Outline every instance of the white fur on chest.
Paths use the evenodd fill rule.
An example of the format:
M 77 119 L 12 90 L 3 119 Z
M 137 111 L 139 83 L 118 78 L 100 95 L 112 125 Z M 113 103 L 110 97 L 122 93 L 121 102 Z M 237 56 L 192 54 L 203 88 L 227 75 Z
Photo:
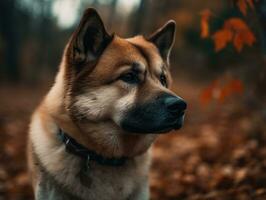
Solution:
M 46 133 L 44 128 L 42 125 L 40 117 L 36 113 L 33 117 L 30 129 L 30 137 L 33 143 L 34 149 L 44 167 L 55 179 L 58 183 L 64 185 L 70 191 L 77 195 L 82 199 L 99 199 L 103 200 L 108 199 L 114 199 L 118 200 L 126 199 L 140 188 L 145 191 L 139 199 L 146 199 L 147 194 L 143 194 L 148 192 L 148 172 L 150 160 L 149 152 L 128 161 L 124 166 L 120 167 L 101 166 L 91 161 L 89 170 L 86 175 L 89 180 L 90 184 L 87 185 L 82 183 L 80 179 L 81 161 L 77 156 L 70 154 L 65 151 L 65 147 L 56 137 L 56 133 L 57 129 L 56 125 L 51 121 L 50 124 L 46 124 L 51 132 L 52 133 Z

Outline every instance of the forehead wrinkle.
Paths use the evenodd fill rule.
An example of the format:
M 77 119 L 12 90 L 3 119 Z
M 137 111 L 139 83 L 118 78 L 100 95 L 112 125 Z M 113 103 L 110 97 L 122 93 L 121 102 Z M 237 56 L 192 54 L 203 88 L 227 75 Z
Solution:
M 129 41 L 132 45 L 133 46 L 137 49 L 147 62 L 148 66 L 149 75 L 153 77 L 155 73 L 157 77 L 158 74 L 161 74 L 163 69 L 164 63 L 160 58 L 161 58 L 159 54 L 157 54 L 157 51 L 152 44 L 151 44 L 141 37 L 135 37 L 137 38 L 132 38 L 131 41 Z
M 151 61 L 148 54 L 147 53 L 140 45 L 129 42 L 141 55 L 145 60 L 147 64 L 147 65 L 149 69 L 151 65 Z
M 120 57 L 121 62 L 125 62 L 126 59 L 127 64 L 133 65 L 134 63 L 138 63 L 142 64 L 140 66 L 141 70 L 143 70 L 144 72 L 147 62 L 147 61 L 138 50 L 132 43 L 125 39 L 124 39 L 117 37 L 116 46 L 117 44 L 117 50 L 119 51 Z M 117 54 L 117 51 L 114 53 Z
M 131 65 L 135 62 L 139 61 L 142 65 L 146 65 L 146 61 L 138 52 L 127 40 L 120 38 L 117 36 L 115 36 L 112 42 L 103 53 L 101 57 L 95 68 L 94 73 L 96 73 L 104 75 L 111 74 L 121 66 L 126 65 Z
M 147 75 L 148 75 L 152 78 L 155 78 L 156 80 L 156 75 L 155 77 L 152 69 L 152 65 L 153 67 L 152 61 L 149 54 L 146 50 L 146 49 L 141 46 L 138 44 L 133 43 L 129 42 L 136 50 L 137 48 L 137 50 L 146 61 L 147 65 L 146 70 L 144 71 L 148 72 Z

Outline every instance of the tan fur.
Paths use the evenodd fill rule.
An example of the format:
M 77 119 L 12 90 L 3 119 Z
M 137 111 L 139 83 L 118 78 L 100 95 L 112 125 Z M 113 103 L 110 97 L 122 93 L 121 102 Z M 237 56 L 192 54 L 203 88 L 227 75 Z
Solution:
M 148 199 L 148 173 L 150 162 L 150 153 L 148 149 L 158 135 L 154 134 L 128 134 L 119 127 L 125 112 L 137 103 L 144 103 L 156 97 L 160 93 L 165 92 L 175 95 L 169 89 L 162 86 L 158 78 L 163 69 L 166 75 L 169 84 L 171 84 L 171 78 L 168 65 L 162 58 L 154 45 L 141 36 L 125 39 L 115 36 L 101 56 L 95 68 L 89 73 L 85 71 L 77 77 L 77 81 L 85 83 L 75 89 L 68 61 L 69 56 L 67 52 L 70 43 L 66 47 L 57 77 L 53 86 L 33 115 L 30 126 L 28 156 L 29 167 L 36 197 L 43 178 L 42 167 L 59 183 L 76 195 L 80 199 Z M 102 166 L 92 162 L 89 169 L 88 180 L 92 183 L 87 185 L 81 182 L 79 174 L 81 169 L 82 160 L 78 157 L 65 151 L 65 146 L 58 140 L 57 135 L 59 127 L 84 146 L 106 157 L 118 157 L 125 156 L 131 159 L 122 167 L 114 167 Z M 137 61 L 139 65 L 139 69 L 143 72 L 140 78 L 144 80 L 144 72 L 148 71 L 145 83 L 137 87 L 133 87 L 120 81 L 112 82 L 123 72 L 128 70 L 131 64 Z M 81 117 L 86 117 L 87 122 L 82 124 L 82 120 L 73 120 L 72 112 L 78 112 Z
M 54 85 L 46 97 L 33 116 L 30 128 L 30 133 L 29 138 L 35 152 L 39 157 L 43 165 L 56 179 L 60 184 L 67 185 L 72 188 L 76 194 L 79 194 L 81 198 L 88 199 L 92 195 L 91 199 L 102 199 L 102 188 L 93 187 L 89 189 L 83 186 L 75 176 L 80 168 L 80 159 L 73 155 L 66 153 L 64 145 L 60 143 L 56 137 L 57 127 L 59 126 L 70 134 L 79 141 L 85 145 L 96 149 L 104 155 L 113 156 L 127 155 L 131 156 L 145 152 L 148 148 L 154 139 L 155 135 L 129 135 L 125 136 L 115 132 L 116 128 L 113 124 L 107 124 L 97 128 L 103 134 L 107 131 L 113 131 L 112 135 L 106 136 L 101 136 L 97 135 L 98 131 L 88 136 L 90 140 L 84 140 L 79 131 L 68 116 L 63 104 L 64 78 L 64 62 L 63 60 Z M 105 178 L 111 181 L 113 186 L 118 188 L 127 185 L 117 198 L 117 192 L 111 189 L 104 192 L 111 193 L 107 196 L 112 196 L 116 199 L 125 199 L 132 191 L 137 190 L 141 191 L 141 187 L 148 184 L 147 180 L 147 176 L 150 160 L 148 152 L 139 156 L 133 158 L 131 162 L 125 167 L 123 175 L 115 172 L 108 174 Z M 29 159 L 30 170 L 32 175 L 34 189 L 36 191 L 39 180 L 40 169 L 33 163 L 32 159 Z M 105 176 L 103 172 L 105 167 L 96 167 L 93 171 L 100 176 Z M 91 179 L 98 179 L 96 175 Z M 32 156 L 31 150 L 27 153 Z M 94 142 L 96 139 L 96 145 Z

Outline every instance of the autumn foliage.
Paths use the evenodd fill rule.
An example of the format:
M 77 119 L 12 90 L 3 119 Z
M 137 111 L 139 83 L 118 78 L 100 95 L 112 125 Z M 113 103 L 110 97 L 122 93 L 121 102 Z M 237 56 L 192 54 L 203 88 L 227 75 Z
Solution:
M 209 21 L 212 14 L 212 12 L 208 9 L 203 10 L 200 14 L 201 16 L 201 38 L 208 38 L 209 34 Z
M 238 5 L 239 9 L 242 13 L 242 14 L 246 16 L 247 14 L 247 12 L 248 8 L 252 8 L 250 9 L 254 10 L 254 3 L 253 1 L 255 0 L 238 0 L 236 1 L 237 3 L 237 7 Z
M 256 39 L 254 35 L 251 31 L 247 25 L 242 19 L 238 18 L 230 18 L 224 22 L 224 25 L 222 29 L 217 31 L 212 37 L 215 43 L 215 51 L 219 51 L 225 48 L 228 43 L 232 42 L 236 50 L 240 53 L 244 45 L 252 46 Z
M 248 14 L 248 10 L 255 11 L 254 0 L 233 0 L 232 2 L 236 9 L 237 9 L 243 14 L 243 18 L 235 16 L 225 19 L 221 28 L 217 30 L 212 33 L 210 31 L 210 27 L 209 23 L 211 19 L 214 15 L 211 10 L 207 9 L 204 10 L 200 13 L 201 17 L 201 39 L 212 39 L 214 43 L 215 52 L 219 52 L 225 48 L 231 43 L 238 53 L 239 53 L 243 50 L 244 46 L 252 46 L 256 42 L 256 38 L 254 34 L 245 21 L 245 18 Z M 200 97 L 202 105 L 207 105 L 214 100 L 218 101 L 219 103 L 223 103 L 227 98 L 235 94 L 241 94 L 244 87 L 242 81 L 237 79 L 232 79 L 226 82 L 222 82 L 222 78 L 218 78 L 218 79 L 214 81 L 202 91 Z
M 202 91 L 200 99 L 202 105 L 204 105 L 204 106 L 209 104 L 213 101 L 218 101 L 218 103 L 222 103 L 227 99 L 233 95 L 237 94 L 240 95 L 243 93 L 244 88 L 243 84 L 241 80 L 235 79 L 232 78 L 226 81 L 225 81 L 221 78 L 222 79 L 217 79 L 212 82 L 206 89 Z
M 256 40 L 256 38 L 251 30 L 243 19 L 239 17 L 233 17 L 225 20 L 223 24 L 223 27 L 212 34 L 210 32 L 209 22 L 212 15 L 213 16 L 212 12 L 208 9 L 206 9 L 201 12 L 201 38 L 209 38 L 213 39 L 215 47 L 216 52 L 220 51 L 226 47 L 229 43 L 232 43 L 235 48 L 238 52 L 241 52 L 244 46 L 244 45 L 251 46 L 253 45 Z M 248 15 L 247 14 L 247 9 L 249 8 L 253 10 L 254 10 L 254 7 L 253 0 L 237 0 L 236 3 L 237 7 L 243 15 L 244 16 Z

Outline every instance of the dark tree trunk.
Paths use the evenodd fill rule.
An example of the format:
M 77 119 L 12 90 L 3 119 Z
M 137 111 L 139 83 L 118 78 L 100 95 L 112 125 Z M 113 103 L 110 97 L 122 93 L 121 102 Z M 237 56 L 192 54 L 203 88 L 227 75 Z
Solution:
M 118 0 L 112 0 L 111 6 L 110 7 L 109 16 L 107 24 L 107 28 L 110 29 L 111 29 L 113 21 L 115 21 L 115 13 Z
M 259 26 L 259 36 L 258 41 L 260 45 L 263 58 L 262 63 L 261 69 L 257 79 L 255 83 L 255 91 L 258 98 L 262 103 L 261 103 L 265 113 L 266 105 L 265 103 L 266 97 L 265 87 L 266 83 L 266 0 L 261 0 L 259 1 L 255 1 L 256 12 L 257 14 Z
M 18 62 L 19 56 L 19 34 L 18 27 L 15 27 L 16 21 L 17 20 L 16 15 L 16 4 L 15 0 L 11 0 L 7 1 L 0 1 L 0 26 L 3 39 L 5 43 L 4 52 L 5 52 L 4 59 L 4 68 L 3 70 L 4 74 L 5 74 L 3 78 L 12 81 L 18 81 L 20 77 Z
M 261 1 L 257 1 L 256 5 L 256 9 L 259 21 L 261 28 L 261 38 L 259 39 L 263 40 L 261 42 L 263 53 L 265 57 L 265 61 L 266 59 L 266 0 L 259 0 Z
M 132 34 L 135 35 L 140 33 L 141 32 L 142 32 L 144 24 L 145 24 L 146 14 L 146 13 L 148 9 L 147 9 L 149 5 L 149 4 L 148 0 L 141 0 L 139 7 L 133 15 L 132 17 L 133 19 L 134 24 L 132 28 Z

